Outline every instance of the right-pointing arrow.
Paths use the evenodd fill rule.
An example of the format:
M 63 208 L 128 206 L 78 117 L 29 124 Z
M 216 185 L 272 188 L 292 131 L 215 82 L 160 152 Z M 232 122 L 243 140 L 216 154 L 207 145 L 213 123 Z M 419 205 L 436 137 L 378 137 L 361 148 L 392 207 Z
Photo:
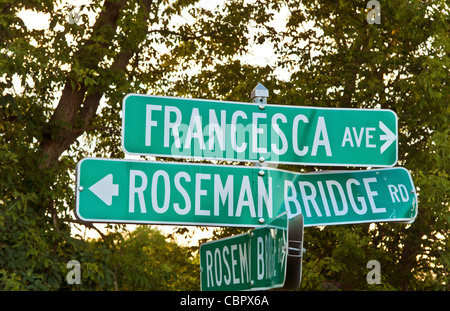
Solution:
M 387 141 L 381 146 L 380 150 L 381 154 L 397 139 L 396 135 L 381 121 L 379 121 L 379 125 L 380 129 L 384 132 L 384 135 L 380 135 L 380 140 L 383 141 Z
M 93 192 L 96 196 L 106 204 L 109 206 L 112 204 L 112 197 L 114 196 L 118 196 L 119 194 L 119 185 L 117 184 L 113 184 L 113 176 L 112 174 L 108 174 L 103 178 L 90 187 L 89 190 Z

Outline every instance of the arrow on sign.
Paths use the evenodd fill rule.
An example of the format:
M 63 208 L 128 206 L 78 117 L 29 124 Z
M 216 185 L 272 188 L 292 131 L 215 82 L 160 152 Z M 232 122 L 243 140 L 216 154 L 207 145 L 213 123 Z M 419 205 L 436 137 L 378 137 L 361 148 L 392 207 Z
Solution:
M 93 192 L 96 196 L 106 204 L 111 207 L 112 201 L 112 197 L 114 196 L 118 196 L 119 194 L 119 185 L 117 184 L 113 184 L 113 176 L 112 174 L 108 174 L 103 178 L 90 187 L 89 190 Z
M 381 155 L 396 139 L 396 135 L 381 121 L 379 121 L 379 125 L 380 129 L 384 132 L 384 135 L 380 135 L 380 140 L 383 141 L 387 141 L 380 147 Z

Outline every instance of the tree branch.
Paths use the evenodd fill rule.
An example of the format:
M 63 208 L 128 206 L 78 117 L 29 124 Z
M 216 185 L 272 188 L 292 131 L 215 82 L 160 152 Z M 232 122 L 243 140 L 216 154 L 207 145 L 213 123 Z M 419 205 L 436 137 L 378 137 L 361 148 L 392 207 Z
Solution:
M 359 69 L 363 61 L 363 54 L 366 50 L 368 43 L 368 37 L 365 37 L 363 42 L 356 44 L 354 48 L 352 53 L 356 54 L 355 61 L 351 64 L 352 68 L 350 72 L 351 73 L 350 77 L 346 78 L 344 82 L 344 90 L 342 103 L 344 107 L 351 107 L 352 97 L 356 88 L 356 81 Z
M 80 129 L 88 127 L 91 123 L 96 114 L 97 109 L 104 91 L 102 85 L 92 93 L 87 94 L 87 87 L 81 82 L 78 86 L 74 88 L 71 78 L 74 74 L 71 72 L 68 76 L 59 102 L 43 134 L 43 139 L 41 142 L 41 161 L 40 168 L 50 168 L 57 164 L 59 156 L 83 133 Z M 125 4 L 126 0 L 114 1 L 110 1 L 106 0 L 102 11 L 94 24 L 91 37 L 82 44 L 75 56 L 82 64 L 83 68 L 89 68 L 94 69 L 98 67 L 98 60 L 88 56 L 89 54 L 89 47 L 96 44 L 93 38 L 98 35 L 108 33 L 110 38 L 105 38 L 107 42 L 111 42 L 116 30 L 121 8 Z M 124 70 L 132 55 L 123 50 L 118 56 L 110 69 Z M 105 32 L 105 27 L 109 28 L 113 31 Z

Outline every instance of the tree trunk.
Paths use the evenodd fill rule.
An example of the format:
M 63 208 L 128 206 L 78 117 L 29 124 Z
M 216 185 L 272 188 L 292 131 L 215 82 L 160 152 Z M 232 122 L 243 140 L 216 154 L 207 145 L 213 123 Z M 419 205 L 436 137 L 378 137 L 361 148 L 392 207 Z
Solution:
M 95 90 L 88 90 L 82 82 L 73 84 L 70 78 L 67 78 L 60 100 L 43 134 L 43 139 L 40 145 L 41 153 L 41 159 L 40 168 L 50 168 L 56 166 L 60 156 L 89 127 L 96 114 L 97 109 L 104 91 L 107 86 L 106 83 L 101 83 L 103 77 L 98 77 L 98 81 Z M 93 27 L 93 32 L 91 38 L 95 38 L 98 33 L 108 33 L 111 38 L 105 38 L 104 42 L 112 42 L 113 37 L 116 30 L 121 8 L 127 2 L 123 0 L 119 1 L 105 1 L 104 8 L 99 15 Z M 125 71 L 130 59 L 133 54 L 124 50 L 119 53 L 111 66 L 112 69 Z M 85 43 L 80 44 L 80 48 L 75 56 L 81 63 L 85 58 L 82 56 L 89 52 L 89 45 L 97 44 L 91 39 L 87 39 Z M 94 69 L 98 68 L 98 63 L 86 63 L 81 65 L 85 68 Z M 103 27 L 109 27 L 114 31 L 105 32 Z M 105 43 L 100 43 L 106 48 L 113 48 Z M 146 17 L 148 20 L 148 9 L 149 3 L 147 3 Z

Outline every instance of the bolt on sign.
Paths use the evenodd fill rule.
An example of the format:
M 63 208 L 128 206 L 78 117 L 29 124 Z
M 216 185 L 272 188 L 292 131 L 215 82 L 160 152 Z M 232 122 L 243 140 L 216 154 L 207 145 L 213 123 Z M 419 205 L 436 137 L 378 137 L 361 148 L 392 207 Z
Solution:
M 327 108 L 273 105 L 179 98 L 129 94 L 123 100 L 122 148 L 128 154 L 185 158 L 226 160 L 307 165 L 374 167 L 390 167 L 396 165 L 398 152 L 397 135 L 397 116 L 393 111 L 382 109 L 361 109 Z
M 379 222 L 413 222 L 417 214 L 417 196 L 409 172 L 402 168 L 393 168 L 351 171 L 342 171 L 302 174 L 264 167 L 147 161 L 86 158 L 77 164 L 76 215 L 80 220 L 91 222 L 222 226 L 239 227 L 253 227 L 267 223 L 283 210 L 287 211 L 290 218 L 301 213 L 304 217 L 304 226 L 309 226 Z

